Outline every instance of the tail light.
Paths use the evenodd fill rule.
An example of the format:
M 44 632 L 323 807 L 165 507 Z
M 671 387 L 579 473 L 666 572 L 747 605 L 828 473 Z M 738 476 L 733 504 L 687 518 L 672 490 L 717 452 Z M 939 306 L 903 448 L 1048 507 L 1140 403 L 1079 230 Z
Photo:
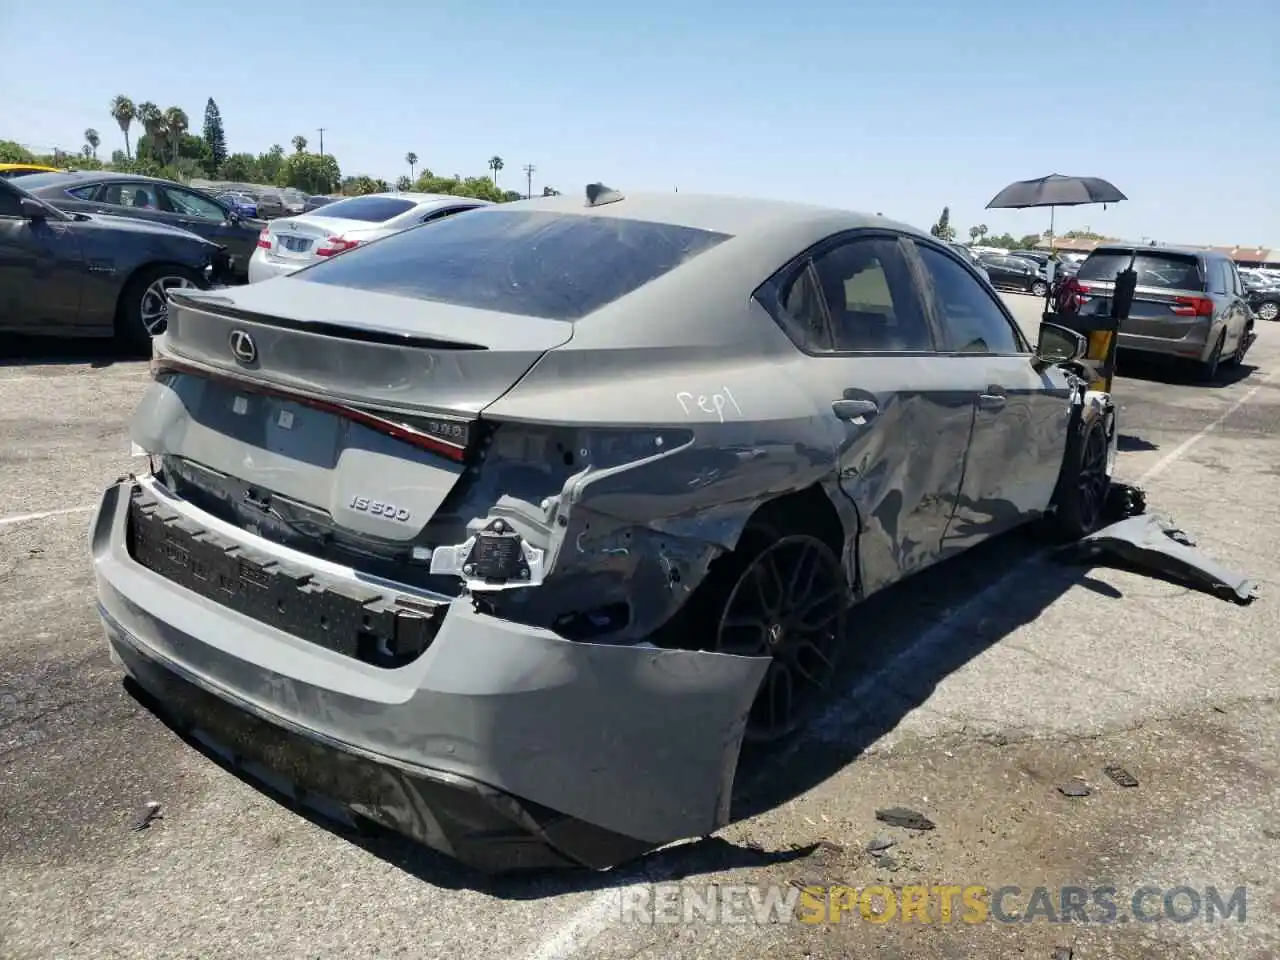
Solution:
M 264 227 L 260 233 L 257 242 L 257 247 L 264 249 L 271 249 L 272 245 L 268 227 Z
M 327 257 L 336 255 L 358 246 L 359 241 L 346 239 L 336 236 L 330 236 L 324 241 L 325 245 L 316 249 L 315 254 L 319 257 Z
M 1212 299 L 1205 297 L 1177 297 L 1173 309 L 1174 315 L 1192 317 L 1212 317 L 1214 305 Z

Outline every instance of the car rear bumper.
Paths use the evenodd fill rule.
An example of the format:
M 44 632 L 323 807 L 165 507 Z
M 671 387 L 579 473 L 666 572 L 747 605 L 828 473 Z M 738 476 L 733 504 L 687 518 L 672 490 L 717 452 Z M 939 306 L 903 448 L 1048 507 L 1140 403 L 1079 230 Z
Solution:
M 307 577 L 283 548 L 264 558 L 242 542 L 225 548 L 226 565 L 207 561 L 223 531 L 199 526 L 147 481 L 129 477 L 107 488 L 91 528 L 90 541 L 102 619 L 114 657 L 168 715 L 242 761 L 248 775 L 285 781 L 287 793 L 314 795 L 488 872 L 566 864 L 603 869 L 675 840 L 708 834 L 727 822 L 733 777 L 746 718 L 768 662 L 762 658 L 568 641 L 551 632 L 483 615 L 467 596 L 450 602 L 424 654 L 393 670 L 373 665 L 255 618 L 210 597 L 258 589 L 260 601 L 283 606 L 281 588 L 306 593 L 305 611 L 325 610 L 338 633 L 351 610 L 342 584 Z M 190 561 L 186 586 L 139 562 L 138 541 L 129 534 L 146 508 L 156 511 L 172 534 L 162 545 L 165 559 Z
M 1129 352 L 1196 360 L 1204 360 L 1208 358 L 1212 342 L 1206 335 L 1208 327 L 1192 329 L 1184 338 L 1169 338 L 1127 333 L 1122 328 L 1117 337 L 1117 349 Z
M 247 274 L 249 283 L 259 282 L 281 276 L 287 276 L 310 264 L 310 262 L 292 263 L 285 263 L 269 259 L 258 250 L 249 260 Z

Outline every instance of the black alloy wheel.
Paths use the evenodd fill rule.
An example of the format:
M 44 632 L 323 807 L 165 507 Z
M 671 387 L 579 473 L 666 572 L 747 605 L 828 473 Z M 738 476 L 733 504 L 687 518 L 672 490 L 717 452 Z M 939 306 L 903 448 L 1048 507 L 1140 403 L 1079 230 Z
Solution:
M 827 544 L 812 535 L 782 536 L 753 554 L 731 588 L 717 624 L 713 649 L 721 653 L 744 656 L 770 656 L 771 661 L 749 715 L 743 740 L 753 743 L 774 743 L 800 728 L 820 702 L 835 676 L 838 650 L 847 623 L 848 585 L 839 559 Z

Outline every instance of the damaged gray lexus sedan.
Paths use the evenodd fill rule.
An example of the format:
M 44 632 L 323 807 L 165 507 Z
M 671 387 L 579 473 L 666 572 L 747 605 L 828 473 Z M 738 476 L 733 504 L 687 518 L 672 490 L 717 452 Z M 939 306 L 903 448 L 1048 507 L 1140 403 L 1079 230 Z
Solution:
M 175 292 L 132 432 L 150 467 L 107 488 L 89 534 L 101 613 L 113 657 L 155 708 L 248 773 L 337 816 L 380 823 L 486 872 L 561 865 L 607 868 L 674 840 L 710 834 L 724 823 L 743 740 L 773 741 L 794 731 L 830 685 L 852 603 L 964 549 L 1036 518 L 1076 536 L 1096 525 L 1115 457 L 1115 413 L 1109 395 L 1088 390 L 1079 335 L 1046 323 L 1035 350 L 973 266 L 936 238 L 880 217 L 777 202 L 679 194 L 626 196 L 593 185 L 586 200 L 557 197 L 480 209 L 406 231 L 282 278 L 231 290 Z

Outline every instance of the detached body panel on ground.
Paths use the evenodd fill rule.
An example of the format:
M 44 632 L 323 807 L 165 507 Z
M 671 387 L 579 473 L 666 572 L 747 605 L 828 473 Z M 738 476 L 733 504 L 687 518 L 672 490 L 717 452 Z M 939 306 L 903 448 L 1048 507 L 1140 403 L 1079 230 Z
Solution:
M 103 618 L 116 657 L 163 708 L 261 769 L 486 870 L 557 864 L 609 866 L 665 842 L 708 833 L 725 824 L 741 741 L 793 729 L 823 692 L 848 604 L 972 545 L 1058 508 L 1084 449 L 1099 449 L 1109 475 L 1116 434 L 1112 409 L 1064 367 L 1038 361 L 990 286 L 945 244 L 891 221 L 796 205 L 682 195 L 627 199 L 588 208 L 562 197 L 487 209 L 408 230 L 276 282 L 177 298 L 132 432 L 153 468 L 109 487 L 90 534 Z

